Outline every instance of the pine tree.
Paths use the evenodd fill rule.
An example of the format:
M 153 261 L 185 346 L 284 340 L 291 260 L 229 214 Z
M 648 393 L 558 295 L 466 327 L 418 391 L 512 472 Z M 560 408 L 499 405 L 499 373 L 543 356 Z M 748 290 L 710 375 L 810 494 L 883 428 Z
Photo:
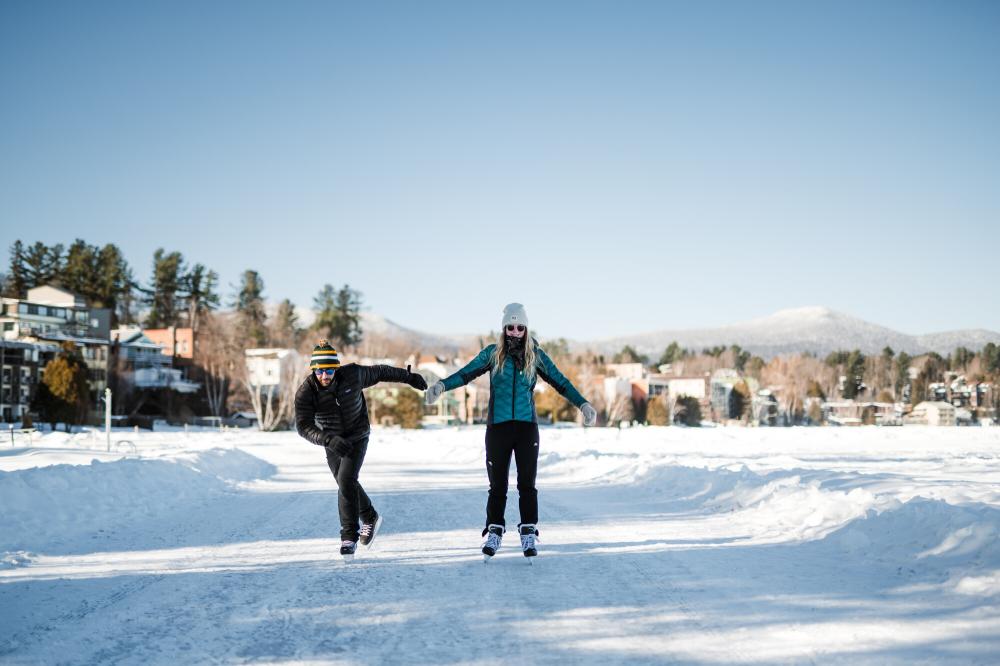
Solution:
M 245 270 L 241 278 L 241 282 L 234 306 L 238 314 L 240 325 L 244 334 L 244 338 L 250 341 L 255 347 L 261 347 L 267 344 L 266 314 L 263 297 L 264 283 L 259 274 L 253 270 Z
M 20 240 L 16 240 L 10 248 L 9 269 L 6 284 L 2 295 L 6 297 L 20 299 L 25 297 L 27 288 L 27 279 L 25 273 L 23 264 L 24 256 L 24 249 L 23 244 Z
M 179 252 L 172 252 L 167 255 L 161 247 L 154 252 L 151 288 L 144 290 L 147 295 L 146 303 L 150 306 L 145 325 L 149 328 L 160 328 L 179 325 L 178 292 L 180 291 L 183 272 L 183 258 Z
M 294 304 L 289 299 L 285 299 L 280 302 L 272 322 L 270 337 L 274 345 L 290 348 L 297 348 L 302 330 L 300 326 Z
M 659 360 L 658 365 L 671 364 L 681 360 L 683 351 L 676 341 L 672 341 L 664 351 Z
M 220 298 L 216 291 L 218 280 L 217 273 L 208 269 L 202 264 L 198 263 L 182 276 L 181 283 L 184 299 L 186 303 L 186 312 L 187 324 L 196 334 L 199 330 L 201 321 L 205 314 L 214 310 L 220 305 Z
M 111 327 L 116 327 L 121 323 L 131 323 L 132 316 L 131 309 L 132 294 L 135 286 L 133 273 L 120 249 L 116 245 L 108 243 L 96 252 L 96 276 L 93 297 L 96 306 L 111 310 Z
M 363 335 L 360 323 L 360 310 L 362 301 L 360 292 L 352 289 L 346 284 L 338 290 L 327 283 L 313 301 L 317 314 L 313 327 L 320 334 L 335 341 L 338 346 L 344 347 L 359 344 Z
M 31 288 L 48 284 L 61 284 L 59 279 L 63 264 L 63 246 L 59 244 L 50 247 L 41 242 L 36 242 L 23 253 L 22 265 L 24 269 L 26 288 Z
M 675 402 L 674 415 L 674 423 L 682 423 L 688 426 L 695 427 L 700 426 L 702 416 L 699 402 L 696 398 L 689 396 L 679 396 Z
M 97 250 L 81 239 L 76 239 L 70 246 L 67 251 L 60 276 L 60 282 L 63 287 L 83 297 L 89 302 L 93 302 L 98 289 L 98 279 Z

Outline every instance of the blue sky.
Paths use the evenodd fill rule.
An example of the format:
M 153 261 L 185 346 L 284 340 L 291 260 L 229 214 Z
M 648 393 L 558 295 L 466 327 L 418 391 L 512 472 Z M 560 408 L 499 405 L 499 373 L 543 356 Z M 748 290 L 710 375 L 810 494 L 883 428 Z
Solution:
M 0 4 L 0 222 L 3 242 L 117 242 L 143 280 L 150 274 L 152 252 L 161 246 L 218 270 L 227 294 L 245 268 L 261 272 L 271 301 L 287 297 L 305 308 L 325 282 L 358 287 L 370 309 L 407 326 L 434 332 L 474 332 L 496 325 L 505 302 L 521 301 L 541 334 L 584 339 L 666 328 L 715 326 L 802 305 L 823 305 L 910 333 L 981 327 L 1000 331 L 998 226 L 1000 207 L 1000 4 L 990 2 L 768 3 L 723 2 L 452 3 L 63 3 L 10 1 Z

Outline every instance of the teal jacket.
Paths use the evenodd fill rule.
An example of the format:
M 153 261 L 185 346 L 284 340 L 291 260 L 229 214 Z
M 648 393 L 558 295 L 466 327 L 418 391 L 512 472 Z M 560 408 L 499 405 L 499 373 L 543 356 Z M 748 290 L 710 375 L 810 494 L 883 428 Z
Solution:
M 501 371 L 491 374 L 488 424 L 512 421 L 537 422 L 534 398 L 535 381 L 529 382 L 523 371 L 518 371 L 512 358 L 508 356 Z M 579 409 L 587 401 L 559 370 L 546 353 L 534 342 L 536 357 L 536 377 L 540 377 Z M 485 348 L 470 362 L 458 371 L 443 380 L 446 391 L 465 385 L 493 368 L 491 363 L 496 344 L 491 344 Z

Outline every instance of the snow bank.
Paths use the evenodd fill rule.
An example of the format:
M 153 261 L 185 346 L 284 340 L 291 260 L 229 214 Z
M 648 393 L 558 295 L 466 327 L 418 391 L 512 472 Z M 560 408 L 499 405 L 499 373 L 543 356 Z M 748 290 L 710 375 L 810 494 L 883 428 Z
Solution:
M 0 552 L 5 552 L 5 561 L 17 564 L 17 558 L 10 552 L 78 542 L 89 535 L 120 529 L 164 514 L 175 508 L 200 504 L 220 495 L 233 492 L 233 483 L 268 477 L 277 470 L 273 466 L 242 451 L 233 449 L 212 449 L 183 455 L 174 459 L 123 459 L 112 462 L 93 461 L 88 465 L 64 464 L 0 473 L 0 540 Z
M 1000 564 L 1000 542 L 996 539 L 1000 529 L 1000 512 L 997 508 L 981 505 L 956 506 L 939 500 L 917 498 L 901 504 L 890 505 L 880 511 L 873 510 L 826 538 L 821 546 L 836 549 L 853 557 L 875 562 L 899 564 L 921 569 L 934 568 L 945 570 L 951 567 L 963 567 Z

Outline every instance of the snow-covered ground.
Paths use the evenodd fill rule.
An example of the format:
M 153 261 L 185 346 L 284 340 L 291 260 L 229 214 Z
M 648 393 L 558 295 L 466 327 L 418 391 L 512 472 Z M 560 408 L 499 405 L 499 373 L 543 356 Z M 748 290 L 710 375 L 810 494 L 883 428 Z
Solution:
M 335 487 L 321 451 L 292 433 L 216 432 L 115 433 L 117 454 L 90 435 L 49 434 L 0 452 L 0 663 L 170 663 L 227 662 L 400 663 L 622 663 L 998 663 L 1000 650 L 1000 428 L 942 429 L 910 427 L 873 429 L 543 429 L 539 473 L 541 551 L 534 566 L 527 566 L 511 531 L 497 559 L 484 565 L 479 554 L 486 492 L 482 428 L 375 430 L 361 479 L 386 519 L 376 547 L 348 566 L 340 561 Z M 518 523 L 513 469 L 506 522 Z

